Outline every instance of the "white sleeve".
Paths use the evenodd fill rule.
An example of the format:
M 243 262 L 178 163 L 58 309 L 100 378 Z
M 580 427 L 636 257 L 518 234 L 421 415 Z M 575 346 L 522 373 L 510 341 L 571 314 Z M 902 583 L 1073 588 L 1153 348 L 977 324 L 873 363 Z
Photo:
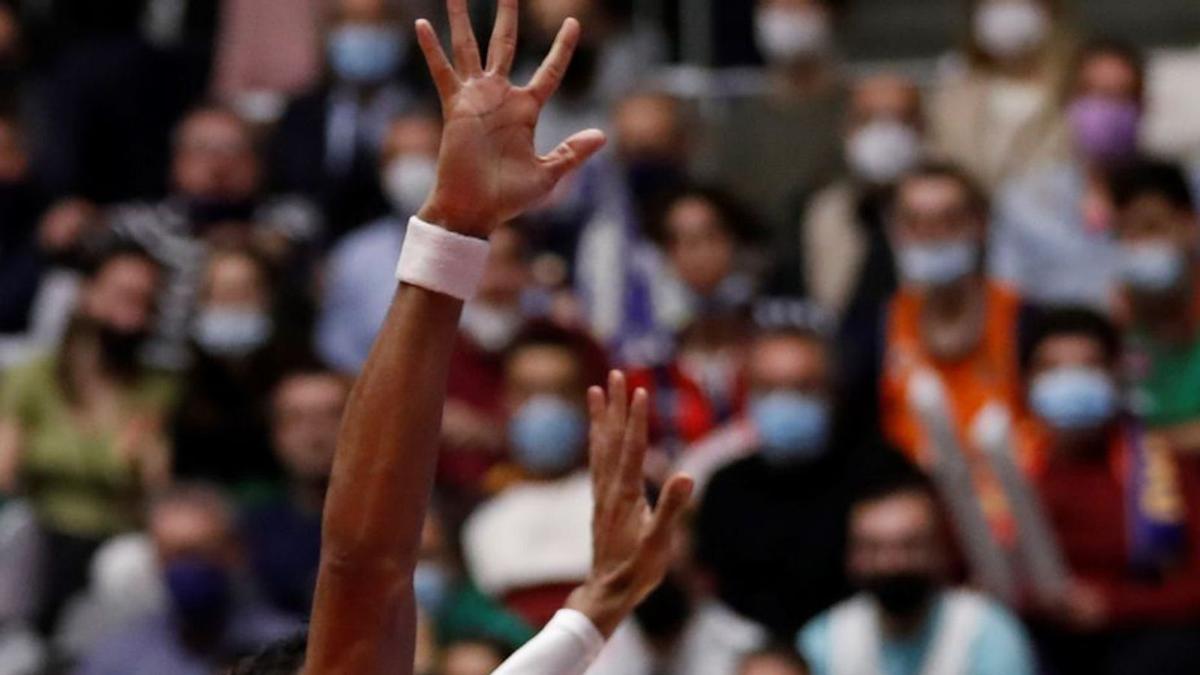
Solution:
M 565 609 L 557 612 L 551 621 L 531 640 L 494 671 L 492 675 L 582 675 L 596 658 L 604 646 L 604 638 L 587 617 L 578 611 Z

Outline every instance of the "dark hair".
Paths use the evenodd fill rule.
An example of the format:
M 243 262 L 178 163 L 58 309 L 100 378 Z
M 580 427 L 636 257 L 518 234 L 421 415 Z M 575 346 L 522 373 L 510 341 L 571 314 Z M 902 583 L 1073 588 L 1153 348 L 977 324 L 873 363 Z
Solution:
M 888 202 L 890 211 L 894 211 L 903 190 L 909 182 L 925 179 L 947 179 L 958 183 L 967 198 L 968 208 L 978 217 L 985 221 L 988 217 L 990 206 L 987 194 L 977 181 L 960 166 L 951 162 L 931 160 L 922 162 L 902 175 L 891 190 Z
M 297 675 L 303 668 L 308 640 L 307 632 L 303 632 L 269 645 L 257 654 L 242 659 L 229 669 L 228 675 Z
M 606 351 L 593 337 L 583 331 L 564 327 L 545 319 L 532 320 L 519 332 L 505 352 L 503 360 L 506 365 L 523 350 L 534 347 L 556 347 L 570 352 L 578 364 L 583 385 L 588 386 L 598 385 L 603 386 L 606 381 L 609 363 Z
M 1195 211 L 1195 202 L 1187 176 L 1180 166 L 1172 162 L 1148 158 L 1140 158 L 1113 171 L 1108 179 L 1108 185 L 1114 205 L 1118 210 L 1126 208 L 1136 200 L 1144 196 L 1158 196 L 1167 200 L 1174 207 L 1182 210 Z
M 1084 66 L 1095 59 L 1103 57 L 1115 57 L 1127 64 L 1135 73 L 1135 98 L 1140 102 L 1144 100 L 1146 64 L 1144 56 L 1140 50 L 1128 42 L 1110 37 L 1102 37 L 1088 41 L 1078 51 L 1072 64 L 1069 96 L 1073 96 L 1079 89 Z
M 651 206 L 649 224 L 647 231 L 648 236 L 661 246 L 667 246 L 672 238 L 667 224 L 667 220 L 673 208 L 681 201 L 688 199 L 697 199 L 711 206 L 717 213 L 719 225 L 723 231 L 737 242 L 747 244 L 755 242 L 762 237 L 763 232 L 757 217 L 750 208 L 743 204 L 730 193 L 722 188 L 710 185 L 690 184 L 673 191 Z
M 867 462 L 868 466 L 862 469 L 863 477 L 862 482 L 854 497 L 853 503 L 855 507 L 878 502 L 901 495 L 917 494 L 927 496 L 936 506 L 938 502 L 938 496 L 935 487 L 928 476 L 905 459 L 900 451 L 890 446 L 881 446 L 878 450 L 873 462 Z
M 1045 310 L 1034 317 L 1027 334 L 1020 347 L 1020 364 L 1023 372 L 1027 372 L 1031 369 L 1036 351 L 1044 342 L 1053 337 L 1068 335 L 1084 336 L 1096 341 L 1102 348 L 1106 363 L 1110 365 L 1116 364 L 1120 357 L 1122 349 L 1122 341 L 1120 333 L 1114 324 L 1107 318 L 1093 310 L 1082 307 L 1063 307 L 1054 309 Z
M 803 657 L 792 647 L 783 643 L 775 642 L 744 654 L 739 663 L 739 671 L 749 662 L 755 659 L 768 658 L 782 661 L 806 674 L 811 672 L 810 667 Z
M 113 261 L 124 258 L 136 258 L 161 271 L 162 266 L 143 246 L 131 240 L 106 232 L 82 242 L 79 261 L 80 270 L 87 279 L 94 279 Z

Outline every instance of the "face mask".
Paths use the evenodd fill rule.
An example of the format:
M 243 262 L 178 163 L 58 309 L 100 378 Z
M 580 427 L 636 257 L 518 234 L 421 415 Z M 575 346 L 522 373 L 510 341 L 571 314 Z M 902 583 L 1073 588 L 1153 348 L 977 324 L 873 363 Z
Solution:
M 779 8 L 769 8 L 756 11 L 755 24 L 758 47 L 768 62 L 786 64 L 822 57 L 832 49 L 832 30 L 828 16 L 821 12 L 809 10 L 794 10 Z
M 120 372 L 129 372 L 137 367 L 142 347 L 148 336 L 148 331 L 125 331 L 107 324 L 99 324 L 96 329 L 104 361 Z
M 583 413 L 575 406 L 556 396 L 538 396 L 531 399 L 520 408 L 510 422 L 508 434 L 514 458 L 521 467 L 533 474 L 546 475 L 561 473 L 573 468 L 582 456 L 587 436 L 587 423 Z
M 929 287 L 941 287 L 950 285 L 968 276 L 974 271 L 978 256 L 978 245 L 972 240 L 959 240 L 937 244 L 912 244 L 904 246 L 898 251 L 897 262 L 901 276 L 910 284 Z
M 652 204 L 656 198 L 663 196 L 678 188 L 686 182 L 685 172 L 680 169 L 675 163 L 661 160 L 640 160 L 631 163 L 627 169 L 627 176 L 630 188 L 636 201 L 643 206 Z
M 815 397 L 794 392 L 778 391 L 758 397 L 751 403 L 750 414 L 762 442 L 761 454 L 770 464 L 782 464 L 813 459 L 824 452 L 828 435 L 829 411 L 827 403 Z
M 1038 375 L 1033 381 L 1030 394 L 1031 406 L 1035 413 L 1053 428 L 1060 430 L 1096 429 L 1113 417 L 1118 407 L 1118 394 L 1112 379 L 1103 371 L 1092 368 L 1060 368 Z
M 479 302 L 473 302 L 465 304 L 460 321 L 460 329 L 465 333 L 480 347 L 489 353 L 498 353 L 507 347 L 521 327 L 524 320 L 522 313 L 516 308 L 505 308 Z
M 329 36 L 328 55 L 330 66 L 339 79 L 356 84 L 370 84 L 384 81 L 396 71 L 402 59 L 406 47 L 403 33 L 395 28 L 370 25 L 353 24 L 334 29 Z
M 386 167 L 383 178 L 383 186 L 393 208 L 398 214 L 407 215 L 418 211 L 432 190 L 436 179 L 437 171 L 437 160 L 430 157 L 416 155 L 398 157 L 390 162 Z
M 444 606 L 449 594 L 450 579 L 445 570 L 438 564 L 427 562 L 420 562 L 415 568 L 413 580 L 414 595 L 420 608 L 429 614 L 437 614 Z
M 858 130 L 848 139 L 846 151 L 850 167 L 859 178 L 876 185 L 890 184 L 919 161 L 921 153 L 921 142 L 917 131 L 910 126 L 899 121 L 890 119 L 881 119 L 870 122 Z
M 1183 251 L 1169 243 L 1127 244 L 1121 246 L 1119 268 L 1121 277 L 1129 287 L 1135 291 L 1146 293 L 1161 293 L 1176 288 L 1184 277 L 1187 265 L 1187 256 Z
M 252 200 L 208 197 L 192 197 L 187 200 L 187 205 L 189 224 L 195 231 L 202 232 L 211 226 L 229 223 L 248 223 L 254 219 L 255 205 Z
M 264 344 L 269 338 L 273 329 L 272 320 L 265 314 L 255 310 L 211 309 L 200 311 L 193 325 L 193 337 L 200 348 L 211 355 L 223 357 L 239 357 L 247 355 Z
M 1044 9 L 1034 2 L 1022 1 L 1016 2 L 1000 0 L 992 0 L 981 5 L 974 18 L 974 32 L 980 47 L 992 57 L 1003 60 L 1025 56 L 1043 44 L 1050 30 L 1050 21 Z
M 1076 100 L 1068 107 L 1068 119 L 1076 145 L 1085 158 L 1089 161 L 1107 165 L 1118 163 L 1135 155 L 1137 151 L 1141 111 L 1134 102 L 1117 100 L 1103 96 L 1086 96 Z
M 186 625 L 208 627 L 218 624 L 225 618 L 231 602 L 231 583 L 228 573 L 222 566 L 200 558 L 188 558 L 170 563 L 165 570 L 165 581 L 172 605 L 179 617 Z
M 865 579 L 861 583 L 862 589 L 875 599 L 882 610 L 887 614 L 894 617 L 910 617 L 926 606 L 927 602 L 932 595 L 936 585 L 934 581 L 925 575 L 917 573 L 899 573 L 880 575 Z

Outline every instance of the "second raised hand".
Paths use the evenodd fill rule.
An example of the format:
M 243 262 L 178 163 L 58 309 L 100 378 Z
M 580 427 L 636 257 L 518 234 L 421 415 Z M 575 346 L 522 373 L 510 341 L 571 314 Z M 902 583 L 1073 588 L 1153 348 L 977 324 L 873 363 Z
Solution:
M 580 37 L 580 24 L 572 18 L 565 20 L 548 55 L 527 86 L 515 86 L 509 79 L 516 51 L 518 28 L 518 0 L 500 0 L 486 64 L 481 63 L 479 48 L 469 18 L 466 0 L 448 0 L 454 65 L 447 57 L 430 22 L 423 19 L 416 23 L 417 37 L 437 89 L 443 113 L 444 127 L 435 186 L 418 215 L 421 219 L 464 234 L 486 238 L 499 224 L 517 217 L 545 198 L 564 175 L 582 164 L 605 144 L 604 132 L 591 128 L 573 135 L 548 154 L 540 157 L 533 148 L 534 132 L 540 110 L 559 87 Z

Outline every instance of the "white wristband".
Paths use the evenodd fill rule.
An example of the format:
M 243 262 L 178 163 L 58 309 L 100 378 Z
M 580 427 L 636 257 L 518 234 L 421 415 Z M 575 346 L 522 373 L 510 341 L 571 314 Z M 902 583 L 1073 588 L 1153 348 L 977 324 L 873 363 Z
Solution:
M 409 221 L 395 275 L 399 281 L 464 300 L 469 300 L 474 294 L 483 275 L 490 247 L 488 241 L 455 233 L 428 223 L 414 216 Z

